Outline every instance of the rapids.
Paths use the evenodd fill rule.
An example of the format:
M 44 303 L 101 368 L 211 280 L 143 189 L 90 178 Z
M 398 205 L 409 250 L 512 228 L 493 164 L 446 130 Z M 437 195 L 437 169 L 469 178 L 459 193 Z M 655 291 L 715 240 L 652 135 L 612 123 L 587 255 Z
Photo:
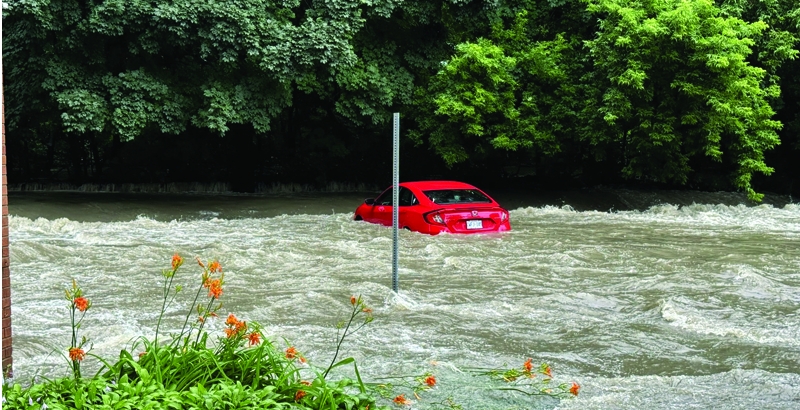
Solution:
M 223 311 L 260 324 L 273 343 L 294 345 L 314 364 L 326 366 L 335 348 L 335 323 L 347 315 L 350 295 L 363 295 L 376 320 L 344 343 L 343 355 L 357 358 L 360 373 L 367 379 L 433 372 L 440 384 L 413 405 L 422 410 L 451 396 L 466 409 L 517 409 L 540 408 L 583 409 L 800 409 L 800 205 L 789 203 L 746 206 L 726 201 L 699 203 L 686 199 L 624 210 L 563 204 L 545 205 L 522 197 L 496 198 L 511 209 L 512 232 L 485 236 L 427 235 L 400 231 L 400 294 L 391 292 L 392 229 L 351 220 L 352 211 L 367 194 L 190 197 L 99 194 L 12 194 L 9 201 L 14 380 L 26 384 L 34 377 L 66 375 L 69 366 L 61 355 L 69 342 L 68 316 L 63 291 L 75 277 L 93 303 L 80 331 L 92 341 L 92 353 L 111 360 L 138 336 L 152 337 L 160 305 L 161 270 L 168 267 L 173 252 L 187 258 L 177 280 L 191 289 L 200 284 L 193 258 L 219 259 L 225 272 Z M 528 358 L 552 365 L 556 382 L 578 381 L 582 387 L 579 397 L 557 401 L 492 390 L 486 380 L 464 370 L 472 368 L 518 367 Z M 166 314 L 167 330 L 181 328 L 186 305 L 182 298 Z

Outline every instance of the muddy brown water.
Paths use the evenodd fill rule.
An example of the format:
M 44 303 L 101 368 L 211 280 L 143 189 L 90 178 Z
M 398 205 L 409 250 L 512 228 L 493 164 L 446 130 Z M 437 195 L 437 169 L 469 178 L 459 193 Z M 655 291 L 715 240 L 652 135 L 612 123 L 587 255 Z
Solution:
M 512 233 L 485 236 L 425 235 L 400 231 L 400 294 L 391 292 L 392 229 L 351 220 L 352 210 L 372 192 L 246 196 L 169 195 L 94 193 L 11 193 L 9 197 L 14 379 L 24 384 L 35 377 L 64 375 L 68 368 L 61 355 L 70 339 L 64 289 L 75 277 L 94 304 L 81 330 L 93 342 L 92 353 L 111 359 L 137 336 L 153 336 L 160 302 L 161 271 L 175 251 L 189 258 L 219 259 L 225 271 L 224 310 L 263 325 L 266 334 L 278 344 L 292 343 L 314 363 L 325 367 L 335 348 L 335 323 L 347 313 L 350 295 L 361 294 L 373 309 L 376 320 L 344 343 L 344 355 L 355 357 L 365 379 L 433 372 L 440 385 L 414 404 L 414 408 L 432 408 L 450 395 L 466 409 L 517 409 L 540 408 L 581 409 L 800 409 L 800 207 L 788 198 L 773 198 L 758 206 L 748 205 L 737 194 L 615 191 L 591 192 L 573 191 L 543 195 L 503 193 L 493 195 L 511 210 Z M 521 365 L 527 357 L 551 364 L 557 381 L 581 383 L 581 393 L 576 399 L 548 400 L 499 391 L 466 369 Z M 166 328 L 179 328 L 185 311 L 181 301 L 167 312 Z M 200 271 L 188 263 L 180 280 L 193 287 Z

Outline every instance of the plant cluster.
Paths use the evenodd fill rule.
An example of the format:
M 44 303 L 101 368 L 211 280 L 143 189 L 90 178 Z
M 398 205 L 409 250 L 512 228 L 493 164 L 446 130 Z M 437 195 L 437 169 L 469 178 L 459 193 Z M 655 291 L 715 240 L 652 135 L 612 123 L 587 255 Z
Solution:
M 581 387 L 577 382 L 555 384 L 552 369 L 547 363 L 540 364 L 538 368 L 534 368 L 532 362 L 532 358 L 528 358 L 520 368 L 496 369 L 483 370 L 474 368 L 473 372 L 477 374 L 489 376 L 492 380 L 498 380 L 509 384 L 499 389 L 503 390 L 516 391 L 531 396 L 542 396 L 563 397 L 571 395 L 577 396 Z
M 354 361 L 346 359 L 322 369 L 307 365 L 305 357 L 293 346 L 279 347 L 265 338 L 258 323 L 241 320 L 230 312 L 225 319 L 222 334 L 214 339 L 205 328 L 208 323 L 221 315 L 224 275 L 219 261 L 197 261 L 203 272 L 180 331 L 167 337 L 161 334 L 164 315 L 184 287 L 175 283 L 175 278 L 185 259 L 176 254 L 172 258 L 171 267 L 163 271 L 162 304 L 153 340 L 141 337 L 133 342 L 131 348 L 121 350 L 117 361 L 111 362 L 90 353 L 91 345 L 85 336 L 79 337 L 81 324 L 92 305 L 76 281 L 65 291 L 71 316 L 72 341 L 64 356 L 72 369 L 72 377 L 49 380 L 24 388 L 18 384 L 3 387 L 3 408 L 14 409 L 183 409 L 187 408 L 208 409 L 359 409 L 378 408 L 361 381 L 346 379 L 331 381 L 326 379 L 329 370 Z M 94 357 L 103 364 L 92 378 L 82 378 L 81 365 L 87 357 Z
M 25 387 L 17 383 L 3 385 L 2 400 L 4 409 L 318 409 L 374 410 L 394 406 L 408 406 L 422 399 L 421 393 L 437 387 L 438 381 L 434 373 L 388 378 L 388 382 L 364 383 L 353 357 L 338 360 L 344 340 L 373 321 L 372 310 L 360 295 L 351 297 L 349 317 L 337 324 L 336 349 L 329 365 L 323 368 L 313 365 L 293 345 L 277 346 L 265 337 L 258 323 L 241 320 L 231 313 L 226 316 L 221 334 L 214 338 L 205 327 L 212 320 L 221 320 L 224 275 L 219 261 L 195 261 L 203 271 L 180 330 L 167 336 L 160 334 L 164 315 L 184 287 L 175 283 L 175 278 L 185 259 L 175 253 L 169 269 L 163 270 L 162 302 L 154 338 L 139 337 L 112 362 L 91 353 L 91 343 L 87 337 L 79 334 L 84 318 L 93 305 L 76 281 L 65 291 L 72 329 L 70 345 L 61 353 L 71 370 L 71 376 L 45 380 Z M 579 385 L 549 387 L 552 376 L 549 366 L 543 364 L 537 372 L 547 377 L 537 379 L 544 387 L 533 393 L 534 383 L 517 383 L 512 387 L 499 387 L 527 393 L 556 396 L 578 395 Z M 521 369 L 477 373 L 510 382 L 523 379 L 534 380 L 536 376 L 529 358 Z M 90 378 L 82 376 L 81 365 L 88 357 L 95 358 L 101 365 L 99 370 Z M 351 365 L 357 378 L 328 378 L 332 370 Z M 439 405 L 453 409 L 463 408 L 449 397 Z

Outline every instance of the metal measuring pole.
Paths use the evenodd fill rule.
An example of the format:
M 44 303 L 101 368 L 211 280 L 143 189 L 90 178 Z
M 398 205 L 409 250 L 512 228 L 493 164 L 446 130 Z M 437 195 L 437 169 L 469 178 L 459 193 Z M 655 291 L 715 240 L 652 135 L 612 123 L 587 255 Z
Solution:
M 393 208 L 392 212 L 393 228 L 393 250 L 392 287 L 394 292 L 398 294 L 399 288 L 398 279 L 399 249 L 399 210 L 398 206 L 399 198 L 399 113 L 393 113 L 393 190 Z

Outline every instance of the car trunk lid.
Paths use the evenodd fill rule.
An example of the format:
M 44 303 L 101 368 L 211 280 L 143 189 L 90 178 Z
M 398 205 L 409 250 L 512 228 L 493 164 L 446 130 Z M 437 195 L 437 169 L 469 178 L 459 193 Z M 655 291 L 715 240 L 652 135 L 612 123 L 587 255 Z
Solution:
M 489 231 L 496 231 L 498 227 L 508 219 L 508 213 L 505 209 L 498 207 L 460 207 L 458 208 L 445 208 L 429 213 L 428 218 L 429 221 L 447 226 L 448 230 L 455 233 L 463 233 Z

